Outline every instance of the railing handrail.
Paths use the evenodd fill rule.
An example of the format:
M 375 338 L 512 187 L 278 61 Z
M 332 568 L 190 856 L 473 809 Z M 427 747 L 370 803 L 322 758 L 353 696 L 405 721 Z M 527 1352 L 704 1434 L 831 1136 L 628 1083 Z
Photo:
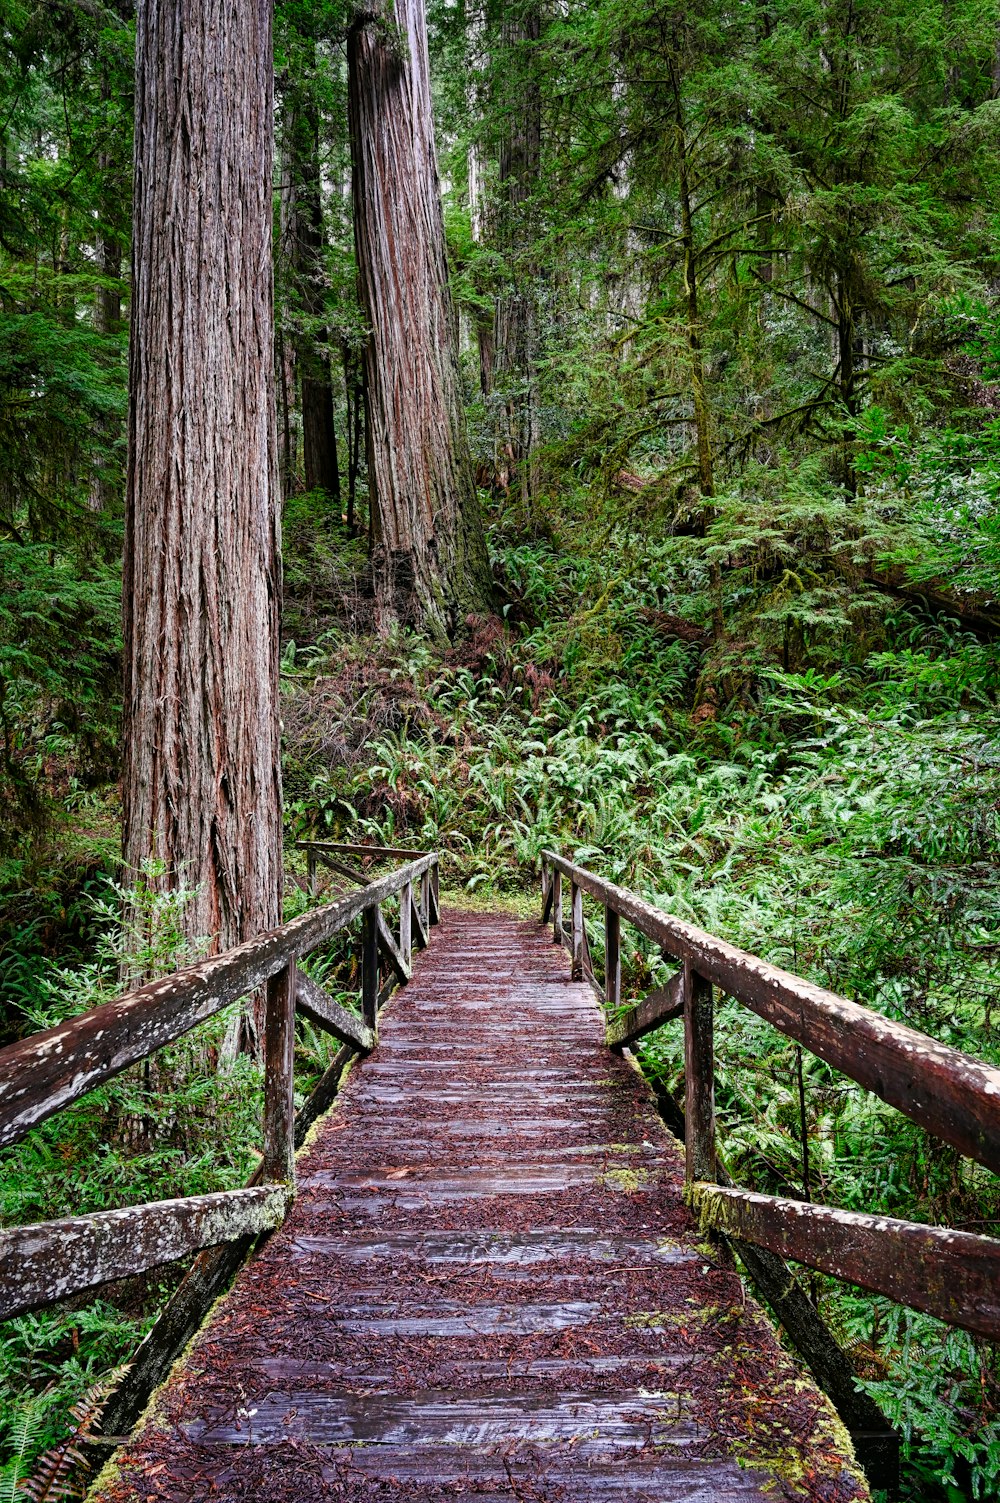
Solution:
M 563 944 L 562 878 L 570 881 L 572 976 L 589 979 L 612 1011 L 605 1038 L 611 1048 L 625 1047 L 673 1018 L 684 1017 L 685 1179 L 689 1196 L 705 1224 L 735 1239 L 852 1282 L 992 1339 L 1000 1338 L 1000 1239 L 746 1191 L 733 1186 L 717 1153 L 714 1090 L 714 986 L 956 1148 L 995 1171 L 1000 1165 L 1000 1070 L 760 959 L 654 907 L 635 894 L 546 849 L 542 854 L 543 922 L 551 916 L 555 941 Z M 671 984 L 621 1012 L 621 919 L 627 920 L 682 965 Z M 593 975 L 582 903 L 585 892 L 604 904 L 606 932 L 604 992 Z
M 784 1033 L 966 1155 L 996 1171 L 1000 1168 L 1000 1070 L 926 1035 L 759 958 L 657 908 L 634 893 L 592 873 L 547 849 L 542 860 L 630 923 L 676 958 Z
M 377 1041 L 377 1010 L 394 982 L 410 978 L 412 945 L 426 946 L 430 925 L 439 919 L 438 854 L 430 851 L 374 882 L 359 875 L 360 889 L 303 914 L 220 955 L 205 959 L 0 1050 L 0 1146 L 15 1143 L 35 1126 L 108 1079 L 176 1039 L 239 998 L 266 986 L 263 1050 L 263 1157 L 247 1188 L 163 1201 L 0 1231 L 0 1320 L 128 1274 L 143 1271 L 205 1248 L 222 1249 L 224 1267 L 231 1246 L 246 1248 L 260 1233 L 278 1226 L 294 1190 L 294 1155 L 298 1129 L 329 1107 L 349 1054 L 370 1052 Z M 297 961 L 359 917 L 363 918 L 361 1021 L 295 966 Z M 294 1110 L 294 1022 L 297 1008 L 344 1044 L 297 1119 Z M 176 1296 L 190 1316 L 189 1304 L 199 1311 L 214 1285 L 207 1276 Z M 380 911 L 381 902 L 400 893 L 399 940 L 397 944 Z M 382 989 L 379 983 L 380 954 L 386 957 L 393 974 Z M 166 1319 L 168 1343 L 184 1327 Z
M 369 857 L 375 856 L 398 859 L 405 857 L 416 859 L 431 854 L 429 850 L 416 850 L 408 848 L 368 845 L 356 843 L 348 843 L 317 839 L 301 839 L 296 842 L 296 848 L 327 850 L 338 852 L 342 854 Z
M 0 1049 L 0 1147 L 17 1141 L 36 1125 L 118 1073 L 180 1037 L 233 1002 L 259 988 L 289 964 L 303 957 L 372 907 L 412 883 L 437 862 L 436 853 L 429 853 L 368 885 L 319 908 L 307 912 L 221 954 L 195 962 L 169 976 L 150 982 L 84 1013 Z

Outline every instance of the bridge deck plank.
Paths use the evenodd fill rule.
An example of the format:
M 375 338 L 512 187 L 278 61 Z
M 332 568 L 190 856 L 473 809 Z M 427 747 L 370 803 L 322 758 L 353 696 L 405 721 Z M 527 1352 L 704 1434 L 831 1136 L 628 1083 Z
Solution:
M 503 1498 L 728 1503 L 757 1498 L 849 1503 L 869 1495 L 829 1405 L 780 1347 L 772 1327 L 729 1268 L 702 1246 L 682 1196 L 683 1154 L 659 1122 L 651 1096 L 630 1064 L 605 1049 L 603 1023 L 587 984 L 570 980 L 568 958 L 537 925 L 508 917 L 445 911 L 431 949 L 415 959 L 414 978 L 388 1007 L 376 1052 L 358 1067 L 299 1159 L 299 1197 L 284 1225 L 243 1272 L 159 1394 L 144 1424 L 91 1493 L 95 1503 L 190 1503 L 209 1498 L 275 1503 L 309 1500 Z

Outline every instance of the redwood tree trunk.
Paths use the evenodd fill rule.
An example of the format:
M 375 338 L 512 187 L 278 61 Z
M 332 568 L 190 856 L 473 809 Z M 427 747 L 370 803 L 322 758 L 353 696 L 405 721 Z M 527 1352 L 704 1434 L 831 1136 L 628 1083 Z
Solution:
M 285 131 L 285 170 L 288 177 L 287 230 L 292 271 L 301 308 L 308 317 L 307 327 L 296 337 L 296 355 L 300 375 L 304 482 L 307 490 L 324 489 L 340 509 L 339 461 L 335 427 L 333 378 L 328 344 L 329 330 L 321 325 L 326 305 L 324 251 L 324 231 L 319 150 L 319 113 L 314 99 L 307 94 L 291 103 Z
M 371 8 L 352 27 L 348 48 L 355 233 L 361 295 L 372 333 L 365 354 L 368 397 L 368 463 L 372 518 L 372 552 L 378 622 L 383 628 L 394 620 L 423 625 L 439 636 L 453 636 L 466 614 L 489 607 L 491 578 L 464 419 L 457 360 L 457 328 L 448 284 L 429 80 L 423 0 L 397 0 L 391 11 Z
M 496 481 L 505 491 L 516 480 L 526 510 L 537 489 L 534 460 L 540 440 L 537 372 L 539 325 L 537 287 L 538 269 L 530 252 L 535 235 L 534 196 L 537 192 L 541 157 L 541 93 L 529 48 L 541 38 L 541 23 L 538 5 L 533 3 L 505 10 L 502 32 L 505 51 L 515 62 L 499 164 L 501 198 L 498 215 L 499 236 L 507 267 L 507 284 L 497 301 L 494 326 L 494 363 L 492 384 L 497 420 L 496 445 Z
M 138 17 L 129 462 L 125 554 L 124 855 L 130 873 L 151 855 L 166 863 L 165 888 L 182 881 L 199 889 L 185 916 L 188 931 L 224 949 L 278 922 L 281 876 L 281 803 L 278 702 L 280 559 L 272 347 L 271 201 L 273 110 L 269 0 L 227 6 L 219 0 L 146 0 Z

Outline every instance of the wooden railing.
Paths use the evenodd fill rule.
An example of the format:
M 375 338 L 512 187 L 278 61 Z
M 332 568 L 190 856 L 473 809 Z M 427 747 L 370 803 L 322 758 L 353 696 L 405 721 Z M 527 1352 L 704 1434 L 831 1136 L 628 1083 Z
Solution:
M 589 979 L 608 1007 L 607 1043 L 623 1049 L 671 1019 L 683 1018 L 685 1073 L 685 1149 L 687 1190 L 705 1225 L 735 1239 L 860 1286 L 985 1337 L 1000 1338 L 1000 1240 L 878 1215 L 866 1215 L 733 1187 L 716 1151 L 713 987 L 744 1005 L 764 1020 L 970 1158 L 996 1172 L 1000 1166 L 1000 1070 L 770 964 L 657 909 L 637 896 L 546 850 L 543 856 L 543 922 L 552 919 L 555 941 L 569 945 L 574 976 Z M 629 1007 L 621 1003 L 621 920 L 629 922 L 680 966 L 671 983 Z M 585 893 L 604 906 L 606 973 L 600 986 L 590 956 L 582 904 Z M 564 879 L 569 885 L 569 925 L 564 927 Z
M 400 868 L 336 899 L 229 951 L 196 964 L 0 1050 L 0 1146 L 16 1143 L 39 1123 L 250 993 L 265 987 L 263 1159 L 250 1184 L 243 1189 L 158 1202 L 0 1231 L 0 1321 L 104 1283 L 169 1263 L 203 1249 L 247 1240 L 280 1224 L 294 1189 L 294 1152 L 309 1123 L 330 1103 L 349 1054 L 370 1052 L 377 1039 L 378 1007 L 394 984 L 409 979 L 413 945 L 423 948 L 438 917 L 438 856 L 426 852 Z M 361 1018 L 345 1008 L 298 968 L 296 963 L 360 917 L 362 921 Z M 295 1009 L 338 1039 L 343 1047 L 296 1118 L 292 1094 Z M 400 905 L 399 940 L 391 932 L 379 906 L 398 893 Z M 367 855 L 409 856 L 413 853 L 363 849 Z M 380 987 L 380 966 L 385 960 L 389 973 Z

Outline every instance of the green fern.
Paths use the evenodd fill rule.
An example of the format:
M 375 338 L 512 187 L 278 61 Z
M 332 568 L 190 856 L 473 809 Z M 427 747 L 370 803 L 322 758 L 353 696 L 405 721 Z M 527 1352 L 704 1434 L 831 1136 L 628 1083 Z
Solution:
M 81 1444 L 90 1439 L 111 1393 L 118 1386 L 128 1367 L 122 1366 L 102 1376 L 69 1411 L 76 1424 L 70 1435 L 38 1457 L 32 1476 L 19 1482 L 19 1498 L 27 1498 L 32 1503 L 57 1503 L 81 1494 L 80 1474 L 89 1469 L 88 1459 L 80 1448 Z
M 28 1469 L 46 1428 L 48 1407 L 45 1401 L 50 1390 L 44 1394 L 33 1396 L 18 1405 L 10 1422 L 6 1442 L 10 1455 L 0 1471 L 0 1503 L 17 1503 L 23 1498 Z

